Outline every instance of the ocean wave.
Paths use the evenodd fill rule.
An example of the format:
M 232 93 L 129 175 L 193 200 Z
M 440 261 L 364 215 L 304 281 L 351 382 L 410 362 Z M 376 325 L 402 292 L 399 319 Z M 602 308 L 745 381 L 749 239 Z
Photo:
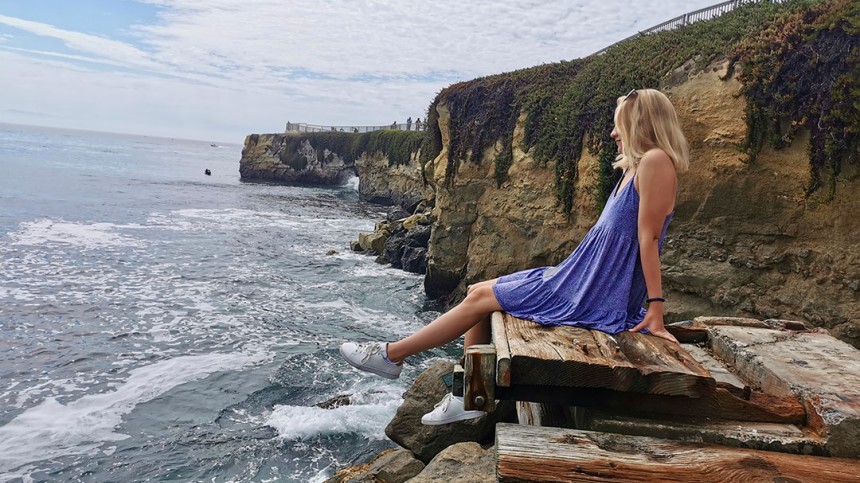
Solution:
M 8 234 L 14 245 L 42 245 L 48 243 L 61 243 L 81 247 L 85 249 L 96 249 L 119 246 L 126 247 L 143 247 L 142 241 L 129 236 L 116 233 L 117 230 L 130 228 L 135 229 L 141 228 L 141 225 L 119 225 L 111 223 L 80 223 L 66 222 L 62 220 L 41 219 L 22 223 L 17 231 Z
M 132 411 L 138 404 L 152 400 L 176 386 L 203 378 L 214 372 L 236 370 L 249 365 L 261 363 L 271 358 L 270 354 L 263 352 L 251 353 L 217 353 L 173 358 L 131 370 L 128 379 L 111 392 L 84 396 L 65 405 L 52 398 L 47 398 L 39 405 L 29 409 L 0 428 L 0 472 L 7 472 L 30 463 L 76 454 L 94 454 L 103 442 L 124 440 L 129 436 L 113 431 L 122 421 L 122 416 Z
M 309 438 L 334 434 L 355 433 L 372 440 L 385 440 L 384 428 L 392 418 L 402 401 L 401 394 L 404 388 L 394 385 L 376 385 L 374 389 L 356 392 L 349 396 L 350 404 L 328 409 L 317 407 L 282 405 L 276 405 L 265 423 L 277 430 L 279 438 L 288 440 Z

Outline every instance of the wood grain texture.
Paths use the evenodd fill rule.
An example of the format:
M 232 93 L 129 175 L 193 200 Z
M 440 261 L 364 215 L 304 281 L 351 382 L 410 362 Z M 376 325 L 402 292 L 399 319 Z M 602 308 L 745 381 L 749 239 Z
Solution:
M 466 351 L 465 356 L 464 379 L 464 409 L 469 410 L 478 410 L 489 412 L 495 410 L 495 382 L 496 360 L 495 347 L 491 345 L 472 345 Z
M 505 326 L 504 318 L 502 312 L 494 312 L 491 316 L 491 321 L 492 341 L 496 348 L 496 385 L 503 387 L 509 387 L 511 383 L 511 356 L 507 333 Z
M 716 382 L 709 372 L 680 346 L 650 335 L 626 332 L 613 335 L 575 327 L 548 327 L 500 313 L 503 323 L 510 359 L 510 385 L 524 384 L 569 387 L 607 388 L 617 391 L 696 397 L 711 393 L 716 386 Z
M 801 481 L 857 482 L 860 474 L 860 460 L 806 456 L 694 443 L 685 443 L 646 437 L 542 427 L 500 424 L 496 427 L 496 451 L 497 477 L 499 482 L 642 481 L 698 482 Z
M 711 394 L 698 398 L 622 392 L 597 388 L 578 388 L 522 385 L 515 385 L 509 388 L 497 388 L 497 398 L 502 399 L 520 401 L 546 402 L 587 407 L 603 408 L 634 416 L 658 418 L 693 417 L 746 421 L 799 424 L 803 423 L 807 417 L 807 413 L 800 401 L 795 397 L 772 396 L 752 391 L 748 399 L 736 395 L 724 388 L 716 387 Z

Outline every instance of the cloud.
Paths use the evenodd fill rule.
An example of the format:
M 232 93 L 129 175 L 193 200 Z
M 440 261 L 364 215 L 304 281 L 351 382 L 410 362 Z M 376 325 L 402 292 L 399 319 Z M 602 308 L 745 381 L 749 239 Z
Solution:
M 126 65 L 151 68 L 157 65 L 149 59 L 147 54 L 126 43 L 88 34 L 61 29 L 48 24 L 0 15 L 0 23 L 27 32 L 40 36 L 53 38 L 63 41 L 68 48 L 88 54 L 93 54 L 104 60 L 120 62 Z
M 158 10 L 155 23 L 127 26 L 125 41 L 61 28 L 62 18 L 48 24 L 0 15 L 0 24 L 63 42 L 70 52 L 52 52 L 0 41 L 0 59 L 5 67 L 0 74 L 0 102 L 18 109 L 51 112 L 53 108 L 73 117 L 79 107 L 81 122 L 94 122 L 83 106 L 102 106 L 102 98 L 114 99 L 114 125 L 129 129 L 163 129 L 173 122 L 178 131 L 199 133 L 216 124 L 222 137 L 231 129 L 235 140 L 251 130 L 279 130 L 287 120 L 323 124 L 385 124 L 408 117 L 422 117 L 434 94 L 451 83 L 495 73 L 585 56 L 627 36 L 695 8 L 709 5 L 713 0 L 643 0 L 639 2 L 576 0 L 569 2 L 494 0 L 415 2 L 376 0 L 322 0 L 315 2 L 285 0 L 142 0 Z M 31 86 L 10 86 L 18 70 L 30 76 Z M 42 92 L 25 97 L 35 105 L 25 105 L 12 92 L 22 95 L 35 89 Z M 164 116 L 181 105 L 182 116 Z M 111 118 L 107 105 L 98 118 Z M 131 95 L 136 102 L 115 99 Z

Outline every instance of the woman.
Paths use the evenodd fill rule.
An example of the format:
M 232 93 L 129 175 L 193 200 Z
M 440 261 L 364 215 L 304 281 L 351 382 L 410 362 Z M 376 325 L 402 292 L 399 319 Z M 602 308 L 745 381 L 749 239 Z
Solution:
M 615 140 L 619 154 L 613 167 L 624 170 L 624 175 L 612 193 L 598 221 L 570 256 L 558 266 L 531 269 L 472 285 L 464 301 L 412 335 L 396 342 L 346 343 L 340 347 L 340 354 L 354 367 L 392 379 L 399 377 L 403 360 L 407 357 L 447 343 L 465 333 L 465 347 L 491 341 L 489 314 L 498 310 L 544 325 L 570 325 L 612 333 L 647 330 L 651 334 L 678 343 L 664 327 L 662 290 L 659 256 L 666 230 L 672 217 L 678 185 L 676 173 L 688 168 L 688 147 L 672 104 L 664 94 L 653 89 L 635 90 L 618 99 L 611 137 Z M 433 411 L 422 418 L 424 424 L 442 424 L 484 415 L 482 411 L 464 411 L 462 399 L 449 394 Z

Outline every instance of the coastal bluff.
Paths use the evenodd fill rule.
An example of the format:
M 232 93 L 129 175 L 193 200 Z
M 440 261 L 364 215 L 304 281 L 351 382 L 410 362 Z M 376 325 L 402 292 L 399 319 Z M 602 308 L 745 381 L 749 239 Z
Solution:
M 801 130 L 791 144 L 779 149 L 765 147 L 752 163 L 740 149 L 748 137 L 742 82 L 728 73 L 725 60 L 696 68 L 689 64 L 666 74 L 659 86 L 675 105 L 691 147 L 690 171 L 681 174 L 675 216 L 667 234 L 662 256 L 667 322 L 687 320 L 703 315 L 801 320 L 828 330 L 834 336 L 860 348 L 860 218 L 860 165 L 847 164 L 831 197 L 822 191 L 804 197 L 804 187 L 810 183 L 810 134 Z M 344 170 L 358 174 L 361 199 L 413 209 L 422 200 L 432 207 L 432 227 L 427 254 L 425 288 L 430 297 L 460 298 L 469 284 L 532 267 L 557 264 L 570 253 L 597 219 L 602 206 L 595 193 L 599 189 L 601 161 L 584 147 L 577 163 L 578 175 L 573 182 L 573 209 L 568 214 L 560 207 L 555 180 L 556 164 L 536 159 L 532 150 L 522 150 L 526 115 L 520 115 L 513 129 L 512 157 L 504 183 L 494 177 L 501 140 L 481 153 L 477 162 L 448 162 L 453 132 L 450 104 L 443 91 L 433 104 L 431 135 L 437 135 L 442 149 L 431 159 L 423 159 L 418 149 L 410 153 L 406 162 L 392 163 L 385 148 L 359 154 L 353 163 L 339 162 L 349 155 L 326 150 L 323 134 L 309 140 L 294 134 L 249 135 L 243 154 L 243 175 L 254 172 L 254 156 L 272 165 L 271 173 L 290 173 L 278 154 L 284 138 L 294 137 L 306 151 L 323 152 L 332 164 L 308 161 L 306 171 L 331 167 L 333 174 L 321 178 L 335 180 Z M 283 181 L 306 179 L 286 176 Z

